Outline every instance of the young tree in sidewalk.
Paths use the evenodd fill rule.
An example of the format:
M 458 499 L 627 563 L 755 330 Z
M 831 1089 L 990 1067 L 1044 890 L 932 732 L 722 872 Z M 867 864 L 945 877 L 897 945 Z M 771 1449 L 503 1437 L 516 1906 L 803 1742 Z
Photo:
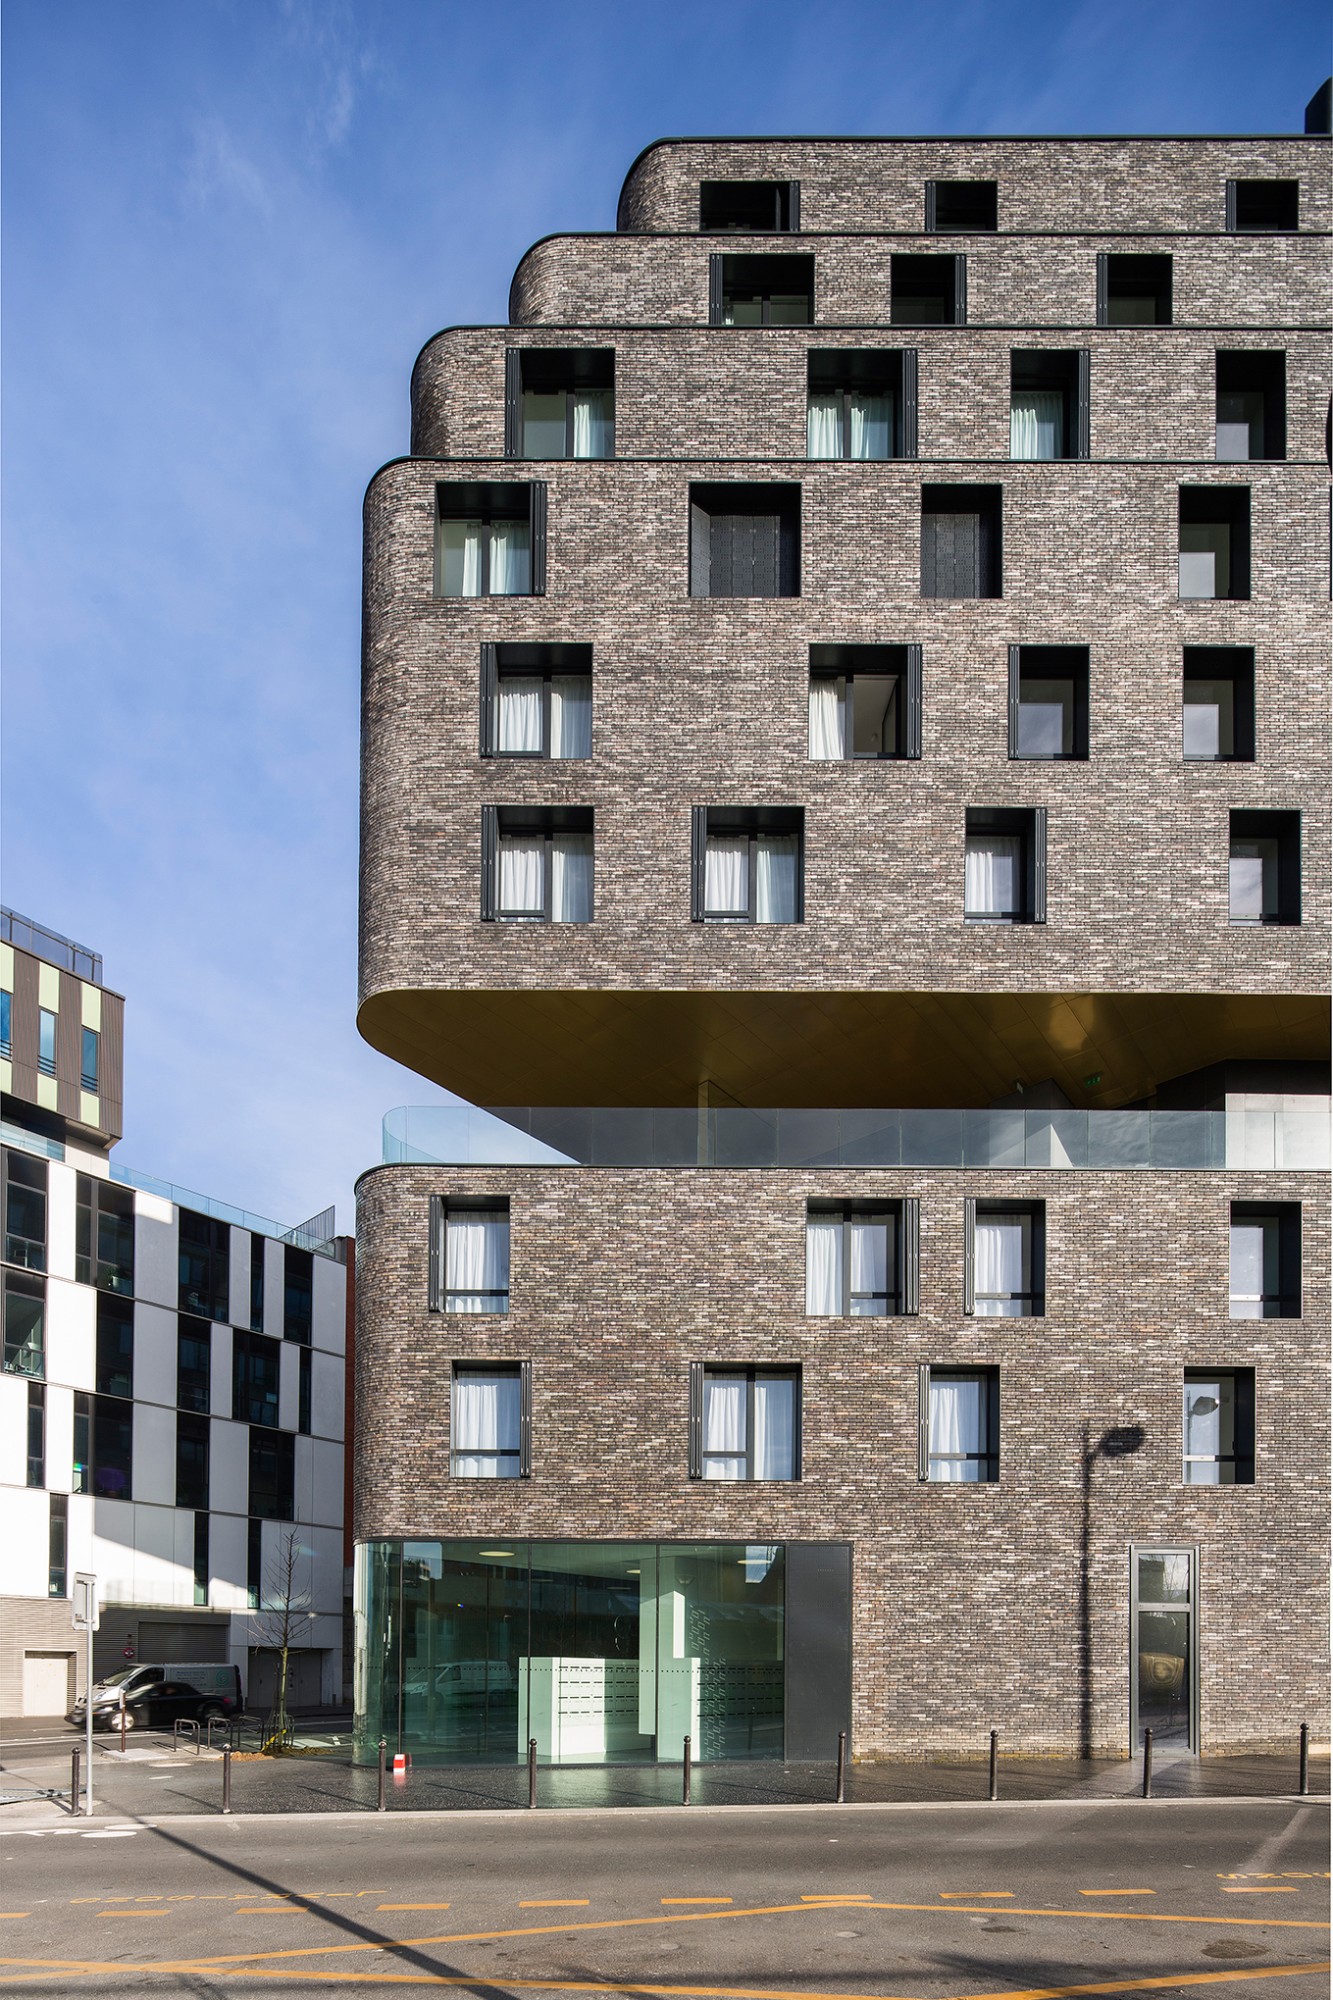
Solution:
M 291 1745 L 292 1727 L 287 1707 L 290 1654 L 297 1637 L 306 1629 L 311 1613 L 311 1594 L 309 1582 L 309 1551 L 301 1544 L 296 1529 L 289 1529 L 283 1534 L 265 1580 L 259 1612 L 252 1614 L 252 1625 L 260 1643 L 272 1649 L 278 1655 L 278 1677 L 273 1706 L 264 1725 L 262 1749 L 269 1754 L 280 1754 Z M 302 1584 L 299 1574 L 303 1562 L 307 1581 Z

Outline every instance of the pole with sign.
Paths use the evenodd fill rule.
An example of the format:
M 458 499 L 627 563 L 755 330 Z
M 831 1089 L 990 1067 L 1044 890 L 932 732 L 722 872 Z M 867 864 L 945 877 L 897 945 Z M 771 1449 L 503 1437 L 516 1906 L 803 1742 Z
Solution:
M 73 1589 L 73 1625 L 76 1630 L 84 1630 L 87 1634 L 86 1692 L 85 1697 L 86 1757 L 85 1816 L 91 1817 L 93 1812 L 92 1745 L 93 1729 L 93 1635 L 99 1625 L 100 1611 L 96 1576 L 90 1573 L 75 1573 Z M 71 1800 L 72 1809 L 77 1806 L 77 1801 Z

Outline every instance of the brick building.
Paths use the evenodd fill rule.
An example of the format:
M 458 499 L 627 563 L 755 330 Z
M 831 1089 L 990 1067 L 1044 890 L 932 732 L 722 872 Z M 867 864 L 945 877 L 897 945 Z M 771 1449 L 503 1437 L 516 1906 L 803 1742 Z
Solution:
M 1326 1133 L 1329 141 L 1318 101 L 1302 137 L 661 141 L 632 165 L 613 234 L 549 237 L 519 263 L 506 327 L 450 328 L 427 344 L 412 375 L 412 453 L 378 473 L 366 498 L 361 1030 L 374 1045 L 479 1106 L 392 1114 L 383 1163 L 359 1184 L 357 1726 L 421 1756 L 624 1760 L 756 1756 L 888 1756 L 977 1748 L 993 1726 L 1016 1753 L 1129 1752 L 1146 1726 L 1186 1752 L 1273 1742 L 1326 1699 Z

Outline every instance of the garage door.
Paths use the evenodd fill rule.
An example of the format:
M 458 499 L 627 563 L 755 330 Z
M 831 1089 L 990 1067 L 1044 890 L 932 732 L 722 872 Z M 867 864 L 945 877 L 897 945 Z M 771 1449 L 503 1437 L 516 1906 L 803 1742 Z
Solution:
M 65 1716 L 72 1703 L 72 1654 L 28 1652 L 23 1658 L 23 1715 L 28 1716 Z

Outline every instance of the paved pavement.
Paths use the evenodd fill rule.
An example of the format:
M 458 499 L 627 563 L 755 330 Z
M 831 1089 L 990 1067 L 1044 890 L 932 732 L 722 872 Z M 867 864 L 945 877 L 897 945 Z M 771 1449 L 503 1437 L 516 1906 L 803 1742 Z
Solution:
M 650 1993 L 662 2000 L 742 2000 L 1049 2000 L 1050 1995 L 1179 1993 L 1201 1983 L 1242 2000 L 1323 2000 L 1328 1989 L 1326 1808 L 1319 1802 L 1168 1800 L 1113 1805 L 1069 1798 L 1055 1804 L 734 1811 L 700 1808 L 569 1815 L 479 1811 L 438 1817 L 167 1818 L 155 1826 L 69 1820 L 0 1832 L 0 1992 L 59 1996 L 187 1994 L 241 2000 L 285 1986 L 366 1995 L 443 1987 L 491 2000 L 533 1993 Z

